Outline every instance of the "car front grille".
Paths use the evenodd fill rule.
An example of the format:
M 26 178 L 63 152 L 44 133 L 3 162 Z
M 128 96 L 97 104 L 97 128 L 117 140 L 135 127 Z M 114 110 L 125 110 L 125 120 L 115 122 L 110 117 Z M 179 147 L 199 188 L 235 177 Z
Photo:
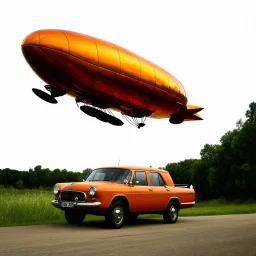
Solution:
M 86 200 L 86 198 L 85 193 L 76 191 L 62 191 L 60 195 L 60 201 L 70 201 L 68 202 L 77 201 L 75 200 L 76 196 L 78 198 L 78 202 L 85 202 Z

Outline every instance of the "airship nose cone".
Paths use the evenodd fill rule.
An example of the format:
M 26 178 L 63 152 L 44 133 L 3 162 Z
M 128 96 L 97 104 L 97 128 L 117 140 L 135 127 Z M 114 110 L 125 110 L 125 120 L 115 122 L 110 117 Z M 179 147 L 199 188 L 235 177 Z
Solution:
M 30 34 L 24 39 L 22 43 L 22 47 L 33 45 L 37 45 L 39 47 L 44 47 L 60 51 L 67 53 L 69 53 L 69 47 L 67 37 L 64 31 L 55 29 L 47 29 L 43 30 L 39 30 L 34 32 Z
M 38 45 L 39 43 L 40 38 L 39 37 L 39 33 L 35 32 L 32 33 L 25 37 L 25 38 L 22 43 L 22 47 L 30 45 Z

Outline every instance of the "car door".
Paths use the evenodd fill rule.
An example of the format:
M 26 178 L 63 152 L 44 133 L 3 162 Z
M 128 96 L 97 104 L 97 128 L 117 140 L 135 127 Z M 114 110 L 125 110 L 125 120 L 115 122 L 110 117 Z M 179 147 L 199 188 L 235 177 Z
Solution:
M 149 173 L 150 181 L 150 186 L 152 187 L 153 191 L 153 208 L 152 210 L 160 211 L 165 210 L 168 204 L 170 197 L 170 192 L 168 187 L 165 187 L 165 184 L 163 179 L 159 172 L 151 172 Z
M 149 211 L 152 209 L 153 201 L 153 193 L 152 188 L 148 185 L 148 181 L 147 176 L 145 171 L 135 171 L 134 174 L 132 182 L 132 198 L 130 206 L 131 211 L 136 212 L 144 212 Z

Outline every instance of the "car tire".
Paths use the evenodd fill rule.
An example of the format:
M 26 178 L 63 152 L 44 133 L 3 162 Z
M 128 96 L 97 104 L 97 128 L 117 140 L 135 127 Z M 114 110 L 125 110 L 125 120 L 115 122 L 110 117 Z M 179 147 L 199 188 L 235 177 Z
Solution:
M 86 215 L 84 212 L 80 211 L 69 210 L 65 210 L 65 215 L 66 221 L 70 224 L 81 224 L 83 222 Z
M 105 219 L 109 227 L 117 229 L 122 227 L 125 221 L 126 215 L 126 206 L 121 200 L 117 200 L 112 203 L 109 208 L 106 215 L 105 214 Z
M 168 206 L 165 212 L 164 212 L 163 216 L 165 223 L 172 223 L 170 224 L 176 223 L 177 219 L 178 221 L 179 210 L 178 206 L 176 202 L 171 201 L 168 205 Z

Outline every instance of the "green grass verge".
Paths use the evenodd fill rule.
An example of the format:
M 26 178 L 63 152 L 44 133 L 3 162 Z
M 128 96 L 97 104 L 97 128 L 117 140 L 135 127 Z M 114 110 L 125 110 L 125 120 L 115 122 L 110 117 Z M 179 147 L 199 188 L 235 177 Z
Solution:
M 51 200 L 53 200 L 53 195 L 52 191 L 38 190 L 21 190 L 0 188 L 0 226 L 34 225 L 41 224 L 66 223 L 64 216 L 63 211 L 57 209 L 51 205 Z M 180 211 L 180 216 L 193 216 L 231 214 L 256 213 L 256 202 L 230 202 L 223 200 L 210 200 L 212 201 L 198 202 L 193 208 L 185 209 Z M 103 220 L 103 217 L 88 215 L 85 220 L 86 222 Z M 141 215 L 140 218 L 150 218 L 163 217 L 160 215 L 153 215 L 147 214 L 145 215 Z
M 198 216 L 215 215 L 236 214 L 241 214 L 256 213 L 256 202 L 252 202 L 248 201 L 247 202 L 235 201 L 229 201 L 221 199 L 221 200 L 202 201 L 197 203 L 196 204 L 193 208 L 184 209 L 180 211 L 180 216 Z
M 237 201 L 229 201 L 221 199 L 219 200 L 214 200 L 197 202 L 195 206 L 191 208 L 184 209 L 180 209 L 179 216 L 205 216 L 218 215 L 239 214 L 243 214 L 256 213 L 256 202 L 250 201 L 245 202 Z M 146 214 L 145 215 L 141 215 L 140 218 L 152 218 L 157 216 L 159 215 Z

